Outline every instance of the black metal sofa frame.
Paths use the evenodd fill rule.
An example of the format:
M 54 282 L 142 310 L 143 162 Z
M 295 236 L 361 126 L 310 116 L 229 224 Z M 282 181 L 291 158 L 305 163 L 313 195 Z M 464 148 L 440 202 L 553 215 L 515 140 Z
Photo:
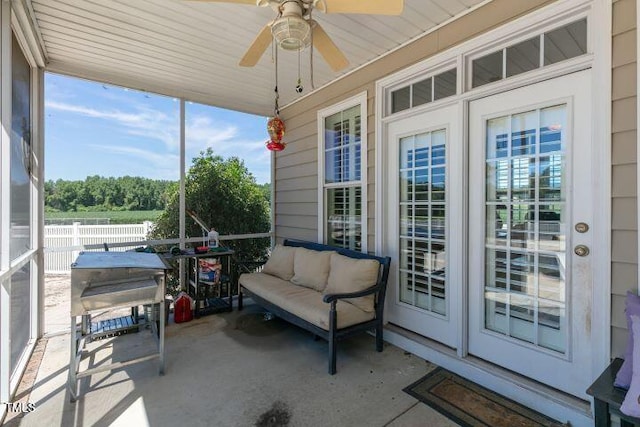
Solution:
M 247 293 L 257 304 L 263 307 L 273 314 L 328 341 L 329 347 L 329 363 L 328 372 L 332 375 L 336 373 L 336 345 L 338 340 L 362 331 L 375 330 L 375 336 L 376 350 L 380 353 L 383 349 L 383 314 L 386 289 L 390 266 L 390 258 L 375 256 L 347 249 L 311 242 L 295 240 L 284 240 L 284 246 L 301 247 L 318 251 L 335 251 L 342 255 L 357 259 L 373 259 L 380 262 L 381 267 L 376 284 L 369 288 L 359 292 L 338 294 L 325 294 L 322 301 L 329 304 L 329 331 L 325 330 L 292 314 L 267 300 L 249 292 L 239 284 L 238 289 L 238 309 L 243 310 L 243 292 Z M 337 316 L 336 305 L 338 300 L 365 296 L 374 294 L 374 305 L 375 317 L 371 320 L 337 330 Z

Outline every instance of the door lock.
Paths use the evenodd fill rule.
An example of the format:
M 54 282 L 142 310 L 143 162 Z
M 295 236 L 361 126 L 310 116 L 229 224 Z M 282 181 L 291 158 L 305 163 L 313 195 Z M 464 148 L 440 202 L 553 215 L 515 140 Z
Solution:
M 589 225 L 583 222 L 580 222 L 575 225 L 575 230 L 579 233 L 586 233 L 589 229 Z
M 574 253 L 579 256 L 582 257 L 589 255 L 590 251 L 588 247 L 585 245 L 579 244 L 581 245 L 577 245 L 574 249 Z

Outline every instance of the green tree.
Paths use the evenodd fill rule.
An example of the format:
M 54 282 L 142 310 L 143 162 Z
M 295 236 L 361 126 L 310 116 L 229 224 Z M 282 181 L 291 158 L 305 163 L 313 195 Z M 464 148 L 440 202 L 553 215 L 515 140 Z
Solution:
M 185 193 L 187 209 L 194 211 L 205 224 L 216 229 L 220 235 L 231 234 L 261 233 L 270 231 L 269 206 L 260 187 L 240 159 L 233 157 L 225 160 L 208 149 L 195 158 L 185 178 Z M 159 239 L 179 237 L 179 187 L 176 182 L 168 190 L 168 205 L 156 222 L 152 236 Z M 248 259 L 257 259 L 263 257 L 269 245 L 269 239 L 251 239 L 234 242 L 225 241 L 223 246 L 231 246 L 237 253 L 237 258 Z M 193 237 L 202 236 L 202 228 L 187 216 L 186 225 L 187 236 Z
M 259 186 L 263 194 L 263 196 L 270 204 L 271 198 L 271 184 L 269 183 L 265 183 L 260 185 Z
M 165 208 L 167 199 L 164 192 L 172 182 L 164 180 L 154 180 L 146 178 L 125 176 L 116 178 L 112 177 L 107 178 L 95 175 L 87 177 L 84 181 L 69 181 L 61 180 L 45 182 L 45 205 L 48 211 L 90 211 L 161 210 Z

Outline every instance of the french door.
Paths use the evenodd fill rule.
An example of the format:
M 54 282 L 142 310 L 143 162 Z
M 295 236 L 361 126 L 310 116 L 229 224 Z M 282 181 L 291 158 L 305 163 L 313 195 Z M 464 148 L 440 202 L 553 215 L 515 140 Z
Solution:
M 469 301 L 468 350 L 470 354 L 577 396 L 583 396 L 590 381 L 591 344 L 592 268 L 589 249 L 592 245 L 592 211 L 593 205 L 590 167 L 592 163 L 590 101 L 590 70 L 572 74 L 474 101 L 469 104 Z
M 460 196 L 462 192 L 462 174 L 451 171 L 460 171 L 462 147 L 459 130 L 456 124 L 460 117 L 458 104 L 433 111 L 419 114 L 389 123 L 386 133 L 386 149 L 387 173 L 385 246 L 393 261 L 389 281 L 390 296 L 387 307 L 387 318 L 394 323 L 452 347 L 457 347 L 459 316 L 458 302 L 462 283 L 460 262 L 462 210 L 452 195 Z

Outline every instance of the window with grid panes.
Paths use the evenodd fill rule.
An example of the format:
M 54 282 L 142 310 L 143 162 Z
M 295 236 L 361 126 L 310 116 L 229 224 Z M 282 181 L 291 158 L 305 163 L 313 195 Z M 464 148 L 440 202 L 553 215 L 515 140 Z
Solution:
M 361 117 L 361 106 L 358 105 L 324 117 L 324 237 L 327 244 L 358 250 L 362 250 L 362 215 L 361 144 L 362 140 Z

